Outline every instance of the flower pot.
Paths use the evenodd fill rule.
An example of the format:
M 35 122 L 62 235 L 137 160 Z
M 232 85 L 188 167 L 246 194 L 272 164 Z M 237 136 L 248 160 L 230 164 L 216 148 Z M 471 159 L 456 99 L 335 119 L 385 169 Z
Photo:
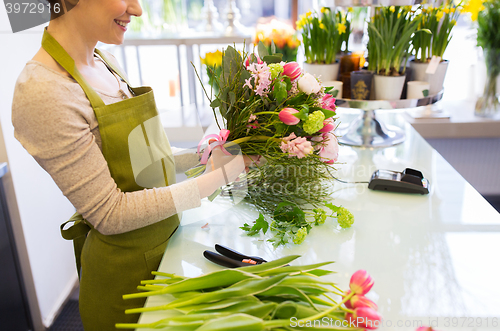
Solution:
M 411 81 L 407 83 L 408 90 L 407 88 L 407 99 L 420 99 L 424 97 L 425 97 L 428 92 L 430 85 L 428 82 L 418 81 Z
M 375 100 L 400 100 L 405 80 L 405 76 L 386 76 L 374 74 L 375 96 Z
M 329 64 L 314 64 L 304 63 L 303 66 L 304 71 L 309 73 L 313 75 L 317 78 L 321 78 L 321 81 L 336 81 L 338 76 L 339 68 L 339 62 Z
M 436 71 L 434 74 L 427 74 L 426 71 L 429 63 L 421 63 L 413 61 L 410 61 L 410 67 L 412 71 L 412 76 L 411 81 L 424 81 L 429 82 L 430 86 L 429 91 L 429 95 L 434 95 L 438 93 L 442 90 L 445 77 L 449 61 L 445 60 L 445 61 L 440 62 Z
M 371 89 L 374 72 L 372 71 L 364 70 L 360 70 L 351 72 L 351 99 L 360 100 L 370 100 Z

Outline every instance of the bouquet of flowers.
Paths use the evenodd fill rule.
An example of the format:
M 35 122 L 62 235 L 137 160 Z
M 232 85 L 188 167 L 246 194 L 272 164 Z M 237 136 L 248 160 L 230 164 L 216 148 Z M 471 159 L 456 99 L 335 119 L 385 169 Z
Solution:
M 300 19 L 297 22 L 297 29 L 302 30 L 302 40 L 304 47 L 306 63 L 328 64 L 335 63 L 336 59 L 336 55 L 340 52 L 344 39 L 343 35 L 350 33 L 350 25 L 346 14 L 345 16 L 341 13 L 337 14 L 328 7 L 322 7 L 319 13 L 308 12 L 304 15 L 300 15 Z M 346 52 L 348 46 L 346 42 Z
M 459 15 L 458 7 L 451 4 L 443 4 L 438 7 L 420 7 L 420 13 L 416 17 L 420 19 L 419 29 L 428 29 L 433 34 L 423 33 L 415 34 L 412 40 L 412 44 L 415 54 L 416 60 L 420 62 L 428 62 L 432 56 L 437 56 L 442 59 L 444 53 L 451 39 L 451 31 L 455 25 Z
M 220 76 L 222 69 L 221 70 L 222 60 L 222 51 L 218 50 L 214 52 L 207 52 L 204 58 L 200 57 L 201 64 L 206 66 L 207 75 L 209 79 L 208 83 L 212 88 L 215 95 L 218 94 L 218 86 L 219 85 L 215 84 L 216 77 Z
M 282 59 L 286 62 L 295 61 L 296 59 L 298 47 L 300 43 L 296 36 L 296 30 L 290 25 L 274 18 L 268 23 L 261 23 L 257 24 L 254 40 L 254 44 L 257 45 L 260 41 L 267 47 L 269 52 L 271 51 L 271 44 L 274 43 L 277 51 L 283 55 Z
M 283 62 L 280 54 L 273 49 L 271 55 L 264 44 L 260 43 L 258 47 L 258 55 L 241 55 L 232 47 L 228 47 L 222 55 L 222 73 L 215 79 L 220 92 L 211 102 L 211 108 L 219 110 L 223 123 L 216 122 L 232 144 L 238 144 L 243 154 L 264 156 L 265 162 L 249 172 L 247 176 L 248 185 L 245 198 L 263 213 L 272 217 L 273 221 L 269 224 L 262 215 L 253 225 L 245 224 L 242 228 L 250 234 L 256 234 L 269 228 L 275 236 L 271 239 L 276 246 L 290 242 L 298 244 L 302 242 L 312 226 L 324 223 L 328 216 L 337 217 L 340 227 L 350 227 L 353 222 L 352 214 L 342 207 L 338 207 L 326 202 L 331 193 L 329 184 L 331 165 L 337 161 L 339 148 L 337 138 L 334 133 L 335 125 L 335 99 L 328 93 L 331 88 L 325 87 L 313 76 L 303 72 L 296 62 Z M 199 169 L 192 169 L 190 174 L 200 173 Z M 237 189 L 236 183 L 230 189 Z

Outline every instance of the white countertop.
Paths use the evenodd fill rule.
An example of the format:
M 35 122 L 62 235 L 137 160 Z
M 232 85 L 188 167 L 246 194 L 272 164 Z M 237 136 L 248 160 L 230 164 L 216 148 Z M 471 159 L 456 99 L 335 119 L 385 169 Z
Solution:
M 346 290 L 352 273 L 359 269 L 365 269 L 374 277 L 375 285 L 368 296 L 377 303 L 386 323 L 378 330 L 414 330 L 421 325 L 431 325 L 440 330 L 500 330 L 500 286 L 498 280 L 500 268 L 498 255 L 500 251 L 500 215 L 407 123 L 399 121 L 406 131 L 407 139 L 402 145 L 381 149 L 365 149 L 342 146 L 337 175 L 345 181 L 367 181 L 376 169 L 402 170 L 407 167 L 420 169 L 431 184 L 430 195 L 409 195 L 368 190 L 366 184 L 342 184 L 335 182 L 334 203 L 348 208 L 356 218 L 351 229 L 340 229 L 334 220 L 329 220 L 323 225 L 313 228 L 303 244 L 274 249 L 264 236 L 258 238 L 246 236 L 238 227 L 257 218 L 258 212 L 243 204 L 235 205 L 220 196 L 212 204 L 205 199 L 201 207 L 184 213 L 181 225 L 169 244 L 159 270 L 192 277 L 220 269 L 202 256 L 204 250 L 214 250 L 214 244 L 219 243 L 249 255 L 257 255 L 269 260 L 292 254 L 303 255 L 293 264 L 306 264 L 325 261 L 337 261 L 327 268 L 339 272 L 329 277 Z M 140 323 L 150 322 L 161 318 L 160 312 L 142 314 Z M 154 297 L 146 302 L 147 307 L 163 303 L 165 299 Z M 201 229 L 207 222 L 210 229 Z M 495 328 L 493 317 L 498 317 Z

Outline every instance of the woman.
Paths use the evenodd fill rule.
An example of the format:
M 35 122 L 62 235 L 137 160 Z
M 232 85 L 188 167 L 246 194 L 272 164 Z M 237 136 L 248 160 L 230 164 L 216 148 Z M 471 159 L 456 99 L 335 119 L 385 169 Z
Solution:
M 110 44 L 121 44 L 130 19 L 143 13 L 137 0 L 80 0 L 70 11 L 52 20 L 44 33 L 41 48 L 26 66 L 17 81 L 13 104 L 13 121 L 16 137 L 26 149 L 50 175 L 78 212 L 72 219 L 76 225 L 62 232 L 65 238 L 73 239 L 80 280 L 80 312 L 85 330 L 113 330 L 116 322 L 136 322 L 138 315 L 124 315 L 124 309 L 144 304 L 142 300 L 123 301 L 121 295 L 134 292 L 141 279 L 151 278 L 151 271 L 157 269 L 169 239 L 179 224 L 178 212 L 201 205 L 200 199 L 207 196 L 226 183 L 235 179 L 245 168 L 244 163 L 216 148 L 212 154 L 207 173 L 194 180 L 175 184 L 174 162 L 164 132 L 156 120 L 157 112 L 152 92 L 148 87 L 131 88 L 112 56 L 94 50 L 98 41 Z M 161 175 L 145 182 L 156 184 L 149 186 L 138 183 L 143 169 L 131 154 L 131 139 L 137 132 L 144 141 L 144 151 L 162 154 L 150 168 L 160 169 Z

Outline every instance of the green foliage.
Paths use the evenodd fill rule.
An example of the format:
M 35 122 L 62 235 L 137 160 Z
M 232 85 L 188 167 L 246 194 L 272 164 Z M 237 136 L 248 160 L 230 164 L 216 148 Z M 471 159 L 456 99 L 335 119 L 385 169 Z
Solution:
M 346 311 L 341 302 L 336 302 L 331 296 L 342 294 L 335 284 L 320 277 L 333 273 L 329 270 L 320 268 L 333 262 L 327 262 L 298 266 L 287 265 L 300 256 L 288 256 L 267 263 L 234 269 L 226 269 L 192 278 L 185 278 L 170 274 L 153 273 L 159 275 L 157 279 L 149 281 L 147 286 L 138 286 L 144 292 L 125 295 L 126 299 L 138 297 L 138 293 L 145 297 L 163 295 L 176 292 L 176 296 L 168 304 L 151 307 L 142 307 L 126 310 L 126 314 L 132 314 L 155 311 L 158 317 L 165 311 L 165 317 L 151 323 L 140 324 L 136 323 L 120 323 L 115 326 L 119 329 L 139 329 L 144 328 L 182 330 L 202 330 L 206 331 L 225 330 L 244 330 L 255 331 L 288 329 L 291 318 L 318 320 L 323 316 L 341 321 L 345 318 Z M 184 292 L 177 292 L 182 287 Z
M 486 0 L 482 5 L 486 8 L 479 12 L 477 22 L 478 22 L 477 35 L 477 45 L 485 49 L 500 49 L 500 2 L 497 0 Z
M 297 29 L 302 29 L 302 39 L 305 55 L 306 63 L 326 64 L 335 63 L 337 55 L 340 51 L 345 38 L 347 38 L 350 31 L 350 25 L 342 14 L 337 14 L 328 7 L 323 7 L 320 13 L 313 13 L 309 12 L 304 15 L 301 15 L 300 19 L 297 23 Z M 346 43 L 346 50 L 348 46 Z
M 420 18 L 419 29 L 427 31 L 427 30 L 431 33 L 417 33 L 413 36 L 412 43 L 413 50 L 412 51 L 415 55 L 415 59 L 420 62 L 428 62 L 432 56 L 438 56 L 442 58 L 445 51 L 452 37 L 451 32 L 457 21 L 459 14 L 458 6 L 451 4 L 444 4 L 439 7 L 429 7 L 427 8 L 422 5 L 416 11 L 420 13 L 415 17 Z
M 376 74 L 391 76 L 397 76 L 405 72 L 407 57 L 408 59 L 410 43 L 415 32 L 429 32 L 424 30 L 418 30 L 421 18 L 412 16 L 411 7 L 391 6 L 389 7 L 380 7 L 372 19 L 368 24 L 369 41 L 367 46 L 369 58 L 369 70 L 375 71 Z

